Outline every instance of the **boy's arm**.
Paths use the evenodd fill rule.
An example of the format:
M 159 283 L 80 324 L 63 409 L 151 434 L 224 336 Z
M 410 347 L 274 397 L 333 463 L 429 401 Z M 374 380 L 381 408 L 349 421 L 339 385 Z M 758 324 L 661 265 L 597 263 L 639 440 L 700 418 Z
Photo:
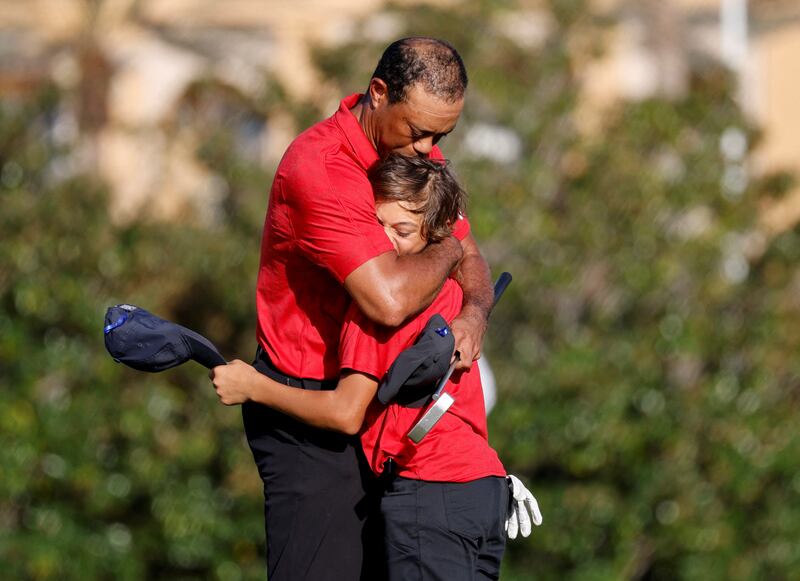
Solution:
M 317 391 L 304 390 L 283 385 L 260 373 L 253 367 L 240 360 L 235 360 L 226 365 L 215 367 L 209 373 L 221 402 L 226 405 L 235 405 L 250 401 L 265 405 L 312 426 L 354 435 L 360 430 L 367 409 L 377 390 L 378 382 L 369 375 L 356 372 L 343 372 L 335 390 Z

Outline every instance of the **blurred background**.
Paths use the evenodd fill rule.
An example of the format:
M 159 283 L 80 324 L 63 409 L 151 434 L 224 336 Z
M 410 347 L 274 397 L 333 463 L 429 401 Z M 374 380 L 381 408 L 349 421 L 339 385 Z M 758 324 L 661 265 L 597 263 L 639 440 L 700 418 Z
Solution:
M 470 193 L 470 214 L 475 234 L 495 274 L 508 269 L 516 278 L 493 317 L 486 344 L 497 381 L 497 401 L 489 419 L 491 440 L 509 470 L 527 481 L 544 511 L 544 523 L 530 538 L 509 543 L 502 575 L 507 580 L 800 579 L 800 438 L 795 422 L 800 406 L 800 227 L 800 4 L 795 0 L 521 0 L 410 2 L 315 0 L 0 0 L 0 559 L 3 579 L 260 579 L 264 570 L 261 484 L 243 436 L 239 409 L 220 406 L 203 369 L 193 363 L 156 376 L 137 373 L 114 363 L 102 345 L 102 317 L 108 305 L 130 301 L 212 337 L 228 357 L 250 358 L 254 350 L 254 293 L 260 236 L 272 174 L 285 147 L 299 131 L 334 112 L 341 96 L 364 90 L 383 47 L 408 34 L 445 37 L 461 51 L 471 76 L 467 102 L 460 126 L 442 145 Z

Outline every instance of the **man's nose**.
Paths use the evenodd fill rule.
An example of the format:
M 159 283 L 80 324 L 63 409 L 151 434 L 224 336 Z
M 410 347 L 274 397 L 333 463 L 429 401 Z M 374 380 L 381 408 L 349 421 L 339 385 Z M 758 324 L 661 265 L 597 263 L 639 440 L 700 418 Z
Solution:
M 426 157 L 429 155 L 432 150 L 433 146 L 433 137 L 427 137 L 414 142 L 413 145 L 414 150 L 418 155 Z

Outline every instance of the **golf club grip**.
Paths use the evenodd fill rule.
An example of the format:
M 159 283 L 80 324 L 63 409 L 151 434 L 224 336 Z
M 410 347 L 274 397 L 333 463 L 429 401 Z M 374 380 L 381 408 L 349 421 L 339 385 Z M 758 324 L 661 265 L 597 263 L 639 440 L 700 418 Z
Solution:
M 508 272 L 503 272 L 498 278 L 494 286 L 494 297 L 493 306 L 495 306 L 508 286 L 512 280 L 512 275 Z

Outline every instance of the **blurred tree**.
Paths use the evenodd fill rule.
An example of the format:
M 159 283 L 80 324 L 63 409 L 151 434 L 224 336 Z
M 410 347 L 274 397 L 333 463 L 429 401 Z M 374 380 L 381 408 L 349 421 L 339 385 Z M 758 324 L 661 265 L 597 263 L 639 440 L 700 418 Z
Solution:
M 0 392 L 0 523 L 0 560 L 8 579 L 147 579 L 206 578 L 263 578 L 263 526 L 260 483 L 243 439 L 238 408 L 220 407 L 203 369 L 193 363 L 161 375 L 146 376 L 115 364 L 103 349 L 101 327 L 106 306 L 130 301 L 204 332 L 232 356 L 250 357 L 254 333 L 253 294 L 267 175 L 250 164 L 230 159 L 227 130 L 222 124 L 207 139 L 203 156 L 213 168 L 232 176 L 216 227 L 194 226 L 190 215 L 184 223 L 162 224 L 138 220 L 123 226 L 109 222 L 106 192 L 88 176 L 60 180 L 58 170 L 72 154 L 56 145 L 51 132 L 61 95 L 49 90 L 28 105 L 4 101 L 0 107 L 0 225 L 4 235 L 0 251 L 0 364 L 3 388 Z
M 800 280 L 791 267 L 800 248 L 796 231 L 769 242 L 756 228 L 760 202 L 785 187 L 786 181 L 773 175 L 747 183 L 726 164 L 725 149 L 758 140 L 734 103 L 727 74 L 713 66 L 693 74 L 684 97 L 622 104 L 605 116 L 598 131 L 588 135 L 576 128 L 582 66 L 602 51 L 603 26 L 582 1 L 539 3 L 536 8 L 512 2 L 470 2 L 446 9 L 398 7 L 368 21 L 355 39 L 368 38 L 376 22 L 392 23 L 393 36 L 430 35 L 448 39 L 459 49 L 469 69 L 470 83 L 463 121 L 443 146 L 470 191 L 470 214 L 475 234 L 494 269 L 511 271 L 516 279 L 493 318 L 487 348 L 500 385 L 499 401 L 490 419 L 491 438 L 509 469 L 529 481 L 544 511 L 544 525 L 527 541 L 509 543 L 504 579 L 789 579 L 800 569 L 800 514 L 794 508 L 800 489 L 796 460 L 800 444 L 792 419 L 798 413 L 797 290 Z M 346 44 L 336 52 L 318 51 L 321 70 L 346 91 L 364 89 L 384 41 Z
M 769 241 L 756 228 L 760 202 L 788 187 L 786 175 L 745 182 L 723 152 L 758 140 L 731 99 L 727 76 L 713 67 L 695 75 L 684 97 L 621 105 L 604 118 L 599 131 L 586 135 L 577 129 L 581 66 L 602 51 L 602 27 L 581 0 L 533 4 L 486 0 L 447 7 L 392 8 L 365 21 L 353 38 L 368 39 L 317 53 L 320 70 L 342 94 L 363 89 L 385 43 L 407 32 L 448 38 L 465 57 L 471 80 L 464 120 L 443 146 L 470 191 L 473 229 L 492 266 L 513 272 L 515 280 L 493 318 L 487 346 L 501 388 L 491 420 L 492 441 L 509 469 L 529 482 L 543 507 L 545 522 L 528 540 L 509 543 L 503 579 L 793 579 L 800 568 L 798 438 L 792 419 L 798 413 L 798 327 L 800 239 L 796 230 Z M 62 96 L 49 90 L 33 103 L 0 103 L 0 378 L 0 554 L 4 577 L 26 579 L 263 579 L 261 489 L 241 432 L 238 410 L 219 406 L 202 369 L 193 364 L 147 377 L 114 364 L 100 345 L 104 307 L 127 300 L 206 333 L 230 356 L 249 357 L 254 333 L 253 292 L 268 176 L 239 140 L 270 104 L 248 104 L 243 112 L 214 86 L 194 86 L 178 121 L 205 119 L 198 157 L 226 183 L 212 222 L 185 217 L 181 223 L 110 223 L 103 185 L 72 171 L 75 154 L 53 137 Z M 323 115 L 309 104 L 281 103 L 304 126 Z

